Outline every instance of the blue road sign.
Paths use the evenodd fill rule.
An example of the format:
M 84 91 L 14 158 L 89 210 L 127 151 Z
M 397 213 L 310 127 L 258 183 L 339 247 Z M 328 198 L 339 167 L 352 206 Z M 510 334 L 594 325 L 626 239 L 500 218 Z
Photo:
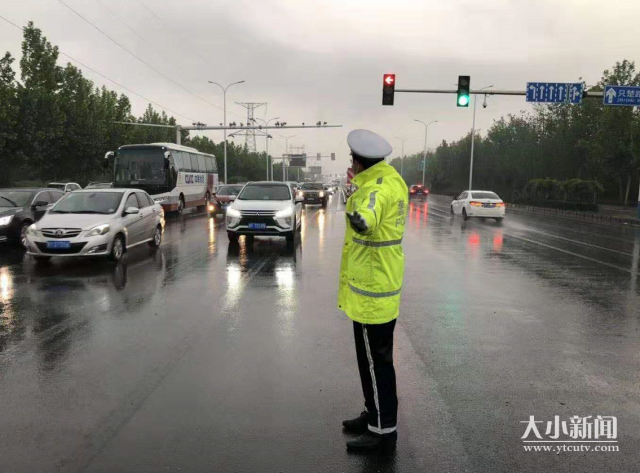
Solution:
M 537 103 L 564 103 L 581 104 L 583 95 L 583 83 L 560 83 L 538 82 L 528 82 L 526 89 L 526 101 Z
M 624 86 L 606 85 L 603 94 L 603 104 L 607 106 L 640 106 L 640 87 L 628 86 Z

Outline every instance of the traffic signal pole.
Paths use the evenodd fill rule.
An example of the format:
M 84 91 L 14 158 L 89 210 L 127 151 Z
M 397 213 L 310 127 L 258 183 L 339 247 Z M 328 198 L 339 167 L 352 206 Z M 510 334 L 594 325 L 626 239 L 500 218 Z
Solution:
M 526 96 L 526 91 L 508 90 L 471 90 L 469 94 L 488 95 L 490 96 L 495 95 L 518 96 Z M 447 94 L 457 94 L 457 89 L 395 89 L 395 93 L 424 93 Z M 603 95 L 602 91 L 585 91 L 583 93 L 583 98 L 598 98 L 602 99 Z
M 468 190 L 472 189 L 475 127 L 476 107 L 477 95 L 493 96 L 494 95 L 519 96 L 527 96 L 527 91 L 507 90 L 496 90 L 485 88 L 484 89 L 468 90 L 469 95 L 474 95 L 473 116 L 473 123 L 472 127 L 470 165 L 469 174 L 469 185 Z M 460 84 L 458 89 L 393 89 L 388 93 L 424 93 L 447 94 L 453 94 L 460 95 Z M 598 98 L 602 99 L 605 93 L 601 91 L 591 91 L 583 90 L 583 98 Z M 393 105 L 393 97 L 387 97 L 384 95 L 386 91 L 383 88 L 383 105 L 387 105 L 384 100 L 391 102 L 387 104 Z M 640 199 L 639 201 L 638 215 L 640 219 Z M 458 103 L 458 106 L 466 107 L 466 104 Z M 460 76 L 459 83 L 461 78 L 466 78 L 468 81 L 468 76 Z M 386 79 L 391 74 L 387 74 L 383 77 Z M 393 82 L 395 86 L 395 75 L 393 75 Z

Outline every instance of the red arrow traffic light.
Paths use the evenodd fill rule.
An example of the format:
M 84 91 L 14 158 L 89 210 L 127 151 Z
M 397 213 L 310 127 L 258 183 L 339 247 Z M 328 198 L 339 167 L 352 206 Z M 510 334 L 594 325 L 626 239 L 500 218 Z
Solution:
M 383 74 L 383 92 L 382 105 L 388 105 L 392 106 L 394 103 L 395 81 L 395 74 Z

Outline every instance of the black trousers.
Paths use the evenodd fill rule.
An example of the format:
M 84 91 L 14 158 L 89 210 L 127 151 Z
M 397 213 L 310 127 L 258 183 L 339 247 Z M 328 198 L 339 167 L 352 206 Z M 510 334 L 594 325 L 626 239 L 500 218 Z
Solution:
M 383 324 L 362 324 L 354 321 L 354 331 L 357 359 L 366 408 L 369 415 L 369 430 L 378 434 L 388 434 L 396 431 L 398 400 L 397 402 L 395 369 L 393 363 L 393 337 L 396 320 Z

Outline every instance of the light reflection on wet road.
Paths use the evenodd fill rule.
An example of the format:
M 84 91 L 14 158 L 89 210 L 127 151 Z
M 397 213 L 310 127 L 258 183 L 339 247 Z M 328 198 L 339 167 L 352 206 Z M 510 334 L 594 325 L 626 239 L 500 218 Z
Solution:
M 349 321 L 334 308 L 344 225 L 343 207 L 334 196 L 328 209 L 306 208 L 300 240 L 293 248 L 278 239 L 256 239 L 255 244 L 230 247 L 222 223 L 197 214 L 169 221 L 160 252 L 138 247 L 116 267 L 100 261 L 57 261 L 42 267 L 16 251 L 3 251 L 0 260 L 0 472 L 88 471 L 450 471 L 631 471 L 637 465 L 640 427 L 638 300 L 637 280 L 640 233 L 633 229 L 559 220 L 553 217 L 510 212 L 504 224 L 449 217 L 448 200 L 433 195 L 429 202 L 411 202 L 404 241 L 407 264 L 396 351 L 400 401 L 399 450 L 392 460 L 347 456 L 339 422 L 362 409 Z M 564 453 L 560 455 L 522 452 L 522 421 L 533 415 L 545 420 L 573 415 L 617 415 L 621 452 L 604 454 Z

